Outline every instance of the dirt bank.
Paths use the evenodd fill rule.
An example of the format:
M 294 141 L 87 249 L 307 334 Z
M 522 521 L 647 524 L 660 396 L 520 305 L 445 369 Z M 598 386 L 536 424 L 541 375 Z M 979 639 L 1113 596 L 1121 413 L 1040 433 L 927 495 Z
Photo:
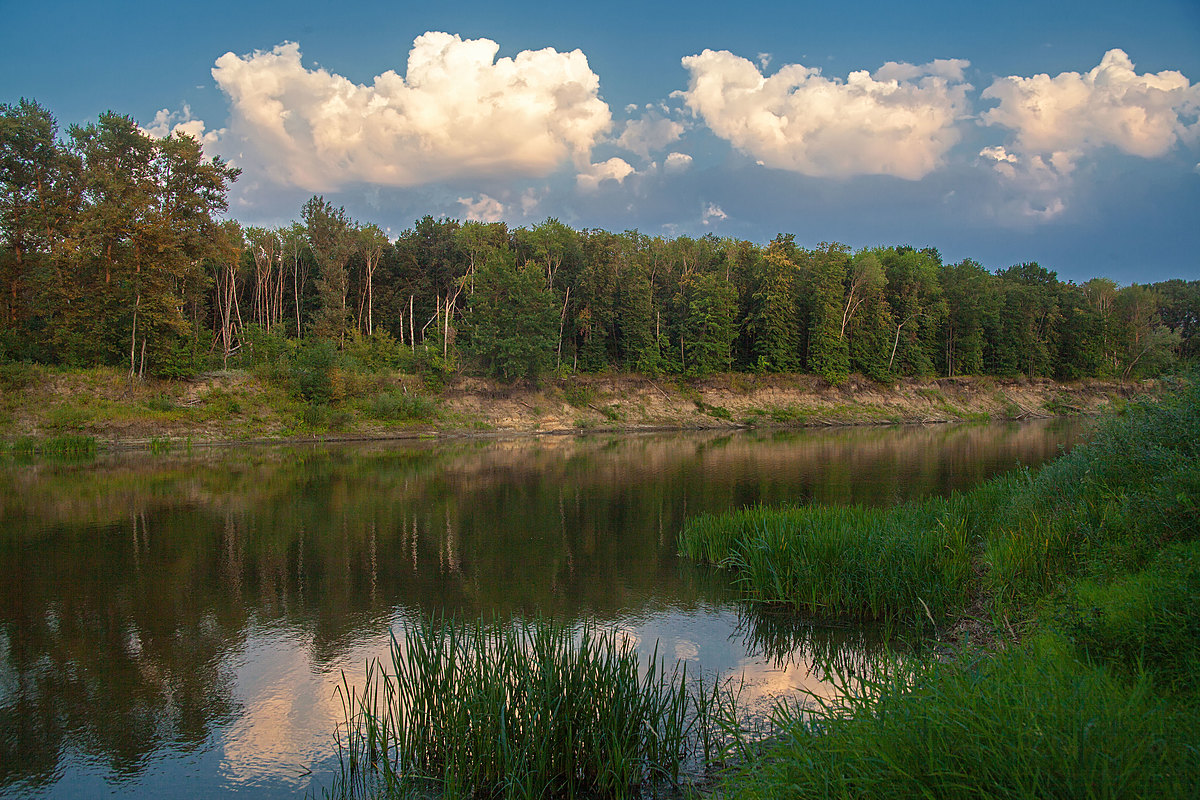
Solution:
M 1099 413 L 1159 389 L 1155 382 L 1090 381 L 1071 383 L 970 377 L 878 384 L 855 376 L 835 388 L 815 376 L 726 374 L 694 382 L 630 375 L 579 376 L 550 380 L 539 386 L 506 386 L 486 379 L 461 377 L 434 393 L 413 375 L 371 376 L 345 388 L 328 404 L 305 403 L 279 385 L 241 371 L 217 372 L 186 381 L 131 381 L 118 370 L 59 371 L 33 368 L 0 387 L 0 427 L 6 440 L 88 434 L 107 446 L 140 446 L 156 439 L 191 440 L 194 444 L 256 440 L 377 438 L 634 430 L 918 423 L 1013 419 Z

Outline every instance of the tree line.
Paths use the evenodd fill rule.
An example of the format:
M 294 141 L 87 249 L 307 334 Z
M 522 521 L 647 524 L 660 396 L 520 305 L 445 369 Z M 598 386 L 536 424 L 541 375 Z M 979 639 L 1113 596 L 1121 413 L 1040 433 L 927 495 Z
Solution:
M 853 249 L 834 242 L 804 248 L 786 233 L 765 245 L 716 236 L 663 238 L 634 231 L 575 230 L 552 218 L 530 228 L 426 216 L 392 240 L 376 225 L 359 223 L 323 197 L 312 197 L 292 225 L 264 229 L 222 219 L 237 170 L 217 158 L 205 160 L 198 142 L 185 135 L 151 138 L 129 117 L 110 112 L 61 136 L 52 115 L 36 103 L 25 100 L 0 108 L 0 359 L 70 365 L 123 364 L 132 375 L 185 376 L 210 368 L 248 363 L 268 352 L 319 345 L 362 354 L 364 361 L 446 373 L 467 369 L 511 380 L 562 371 L 618 370 L 698 376 L 722 371 L 811 372 L 835 384 L 855 372 L 880 381 L 902 376 L 1019 375 L 1065 379 L 1154 376 L 1200 354 L 1200 280 L 1121 286 L 1105 278 L 1068 283 L 1035 262 L 993 271 L 970 259 L 947 265 L 936 249 L 899 246 Z

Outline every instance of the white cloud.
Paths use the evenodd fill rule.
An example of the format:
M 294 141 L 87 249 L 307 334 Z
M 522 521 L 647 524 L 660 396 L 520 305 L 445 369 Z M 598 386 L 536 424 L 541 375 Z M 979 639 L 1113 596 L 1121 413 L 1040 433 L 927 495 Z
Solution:
M 173 112 L 165 108 L 156 112 L 153 122 L 146 126 L 139 126 L 143 132 L 152 137 L 162 139 L 178 133 L 182 133 L 193 137 L 202 145 L 213 145 L 226 130 L 206 131 L 205 120 L 193 118 L 190 107 L 186 103 L 181 111 Z
M 618 183 L 623 183 L 626 177 L 635 173 L 634 168 L 622 159 L 614 157 L 600 163 L 592 164 L 577 175 L 577 185 L 584 191 L 595 191 L 603 180 L 614 180 Z
M 1028 78 L 1013 76 L 999 78 L 983 91 L 980 98 L 997 100 L 1000 105 L 981 114 L 983 124 L 1004 127 L 1014 132 L 1009 148 L 1022 155 L 1040 155 L 1061 170 L 1069 173 L 1078 157 L 1110 145 L 1132 155 L 1150 158 L 1164 155 L 1181 139 L 1190 139 L 1200 134 L 1200 123 L 1195 122 L 1200 109 L 1200 84 L 1193 85 L 1178 71 L 1136 74 L 1133 63 L 1123 50 L 1108 50 L 1098 66 L 1086 73 L 1065 72 L 1053 77 L 1042 73 Z
M 484 222 L 497 222 L 502 221 L 506 210 L 502 203 L 486 194 L 482 194 L 477 198 L 461 197 L 456 200 L 464 208 L 464 219 L 469 221 Z
M 1006 215 L 1042 222 L 1063 214 L 1079 162 L 1109 147 L 1146 159 L 1164 155 L 1181 140 L 1188 141 L 1200 132 L 1195 118 L 1200 109 L 1200 85 L 1192 85 L 1181 73 L 1173 71 L 1138 75 L 1125 51 L 1114 49 L 1107 52 L 1099 65 L 1087 73 L 1065 72 L 1053 77 L 1042 73 L 1031 77 L 1009 76 L 995 80 L 980 96 L 998 102 L 998 106 L 981 114 L 982 124 L 1005 128 L 1013 132 L 1003 146 L 984 147 L 979 154 L 1002 178 L 1012 195 Z
M 592 147 L 611 127 L 610 109 L 599 96 L 599 80 L 580 50 L 562 54 L 549 48 L 497 59 L 499 44 L 487 39 L 466 40 L 445 33 L 429 32 L 417 37 L 409 54 L 405 77 L 390 70 L 375 77 L 371 85 L 361 85 L 323 69 L 303 67 L 298 44 L 287 43 L 243 57 L 228 52 L 217 60 L 212 74 L 231 102 L 232 129 L 252 147 L 272 179 L 318 192 L 356 182 L 395 186 L 412 186 L 460 177 L 545 176 L 568 160 L 587 165 Z
M 873 76 L 864 71 L 852 72 L 845 81 L 823 77 L 819 69 L 787 64 L 767 78 L 752 62 L 726 51 L 707 51 L 681 60 L 691 74 L 688 89 L 681 94 L 688 107 L 718 135 L 766 166 L 817 176 L 842 177 L 863 174 L 887 174 L 916 181 L 940 166 L 947 151 L 960 140 L 959 120 L 967 113 L 969 84 L 963 82 L 964 60 L 940 60 L 921 66 L 888 62 Z
M 685 171 L 691 167 L 693 159 L 690 155 L 678 152 L 672 152 L 667 155 L 664 164 L 664 170 L 668 173 L 677 173 Z
M 714 220 L 724 220 L 728 219 L 728 215 L 716 204 L 710 203 L 705 206 L 703 211 L 701 220 L 703 225 L 707 226 Z
M 627 121 L 621 136 L 614 142 L 619 146 L 648 160 L 652 152 L 658 151 L 679 140 L 686 129 L 681 122 L 660 117 L 652 117 Z

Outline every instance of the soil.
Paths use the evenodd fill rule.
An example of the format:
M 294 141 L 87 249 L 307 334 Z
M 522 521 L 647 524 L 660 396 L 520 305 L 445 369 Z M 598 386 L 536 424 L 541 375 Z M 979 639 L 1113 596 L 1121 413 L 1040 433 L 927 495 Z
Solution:
M 190 440 L 194 445 L 263 440 L 361 439 L 759 427 L 797 427 L 1025 419 L 1039 417 L 1100 413 L 1159 390 L 1155 382 L 1012 380 L 972 377 L 876 383 L 854 375 L 836 387 L 815 376 L 724 374 L 693 381 L 632 375 L 584 375 L 550 380 L 540 385 L 507 385 L 477 377 L 458 377 L 432 395 L 416 375 L 372 376 L 349 388 L 316 419 L 306 414 L 307 406 L 278 385 L 241 371 L 212 373 L 184 381 L 132 381 L 118 370 L 37 371 L 20 385 L 0 389 L 0 439 L 89 434 L 108 447 L 147 447 L 154 439 Z M 367 410 L 369 398 L 380 391 L 430 397 L 436 410 L 424 421 L 379 422 Z

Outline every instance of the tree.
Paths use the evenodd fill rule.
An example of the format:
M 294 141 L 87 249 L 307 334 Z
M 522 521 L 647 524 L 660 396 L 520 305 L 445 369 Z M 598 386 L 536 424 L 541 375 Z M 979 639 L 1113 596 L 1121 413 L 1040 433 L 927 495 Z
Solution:
M 942 355 L 941 370 L 944 375 L 981 374 L 983 370 L 984 336 L 985 326 L 994 322 L 999 310 L 999 296 L 996 289 L 997 279 L 977 262 L 967 259 L 957 264 L 943 266 L 940 272 L 940 281 L 946 306 L 946 312 L 941 328 Z
M 786 372 L 798 370 L 800 366 L 800 333 L 798 329 L 798 297 L 800 277 L 799 268 L 789 257 L 788 249 L 773 241 L 763 254 L 762 265 L 750 303 L 750 315 L 746 323 L 751 339 L 756 369 L 772 372 Z
M 1051 375 L 1056 361 L 1056 349 L 1057 325 L 1060 318 L 1058 297 L 1060 286 L 1055 273 L 1031 261 L 998 272 L 1002 302 L 997 331 L 989 338 L 994 349 L 989 364 L 993 374 L 1011 375 L 1022 373 L 1030 377 Z
M 476 275 L 476 290 L 470 299 L 469 346 L 488 372 L 506 381 L 513 381 L 521 378 L 535 380 L 552 367 L 558 317 L 556 300 L 550 289 L 546 287 L 543 273 L 536 267 L 517 268 L 510 253 L 494 252 Z
M 736 334 L 736 294 L 732 286 L 720 273 L 691 274 L 684 280 L 682 290 L 686 305 L 686 312 L 681 331 L 681 343 L 684 351 L 683 368 L 692 375 L 706 375 L 730 368 L 732 344 Z
M 808 327 L 807 368 L 834 385 L 841 383 L 849 375 L 849 348 L 844 333 L 847 305 L 844 294 L 849 260 L 848 247 L 838 244 L 823 244 L 810 253 L 806 285 L 806 302 L 808 306 Z
M 32 318 L 53 316 L 52 289 L 62 277 L 61 264 L 54 259 L 61 254 L 65 225 L 78 201 L 80 165 L 78 159 L 58 141 L 57 125 L 52 115 L 37 103 L 23 99 L 16 106 L 0 105 L 0 352 L 14 348 L 27 354 L 38 348 Z
M 934 354 L 937 350 L 937 333 L 945 308 L 938 277 L 940 258 L 936 251 L 927 249 L 918 251 L 906 245 L 877 251 L 885 270 L 887 281 L 885 292 L 894 327 L 894 331 L 888 363 L 889 372 L 919 376 L 933 373 Z
M 373 311 L 374 307 L 374 277 L 385 250 L 389 243 L 386 234 L 374 224 L 358 229 L 356 246 L 364 261 L 363 281 L 358 312 L 358 327 L 369 336 L 374 333 Z M 363 311 L 365 305 L 365 322 Z
M 302 214 L 310 246 L 316 258 L 318 273 L 316 284 L 318 293 L 318 310 L 313 325 L 313 334 L 335 340 L 342 346 L 351 318 L 347 302 L 350 283 L 348 265 L 356 246 L 356 236 L 353 224 L 342 207 L 336 208 L 322 197 L 316 195 L 304 204 Z

